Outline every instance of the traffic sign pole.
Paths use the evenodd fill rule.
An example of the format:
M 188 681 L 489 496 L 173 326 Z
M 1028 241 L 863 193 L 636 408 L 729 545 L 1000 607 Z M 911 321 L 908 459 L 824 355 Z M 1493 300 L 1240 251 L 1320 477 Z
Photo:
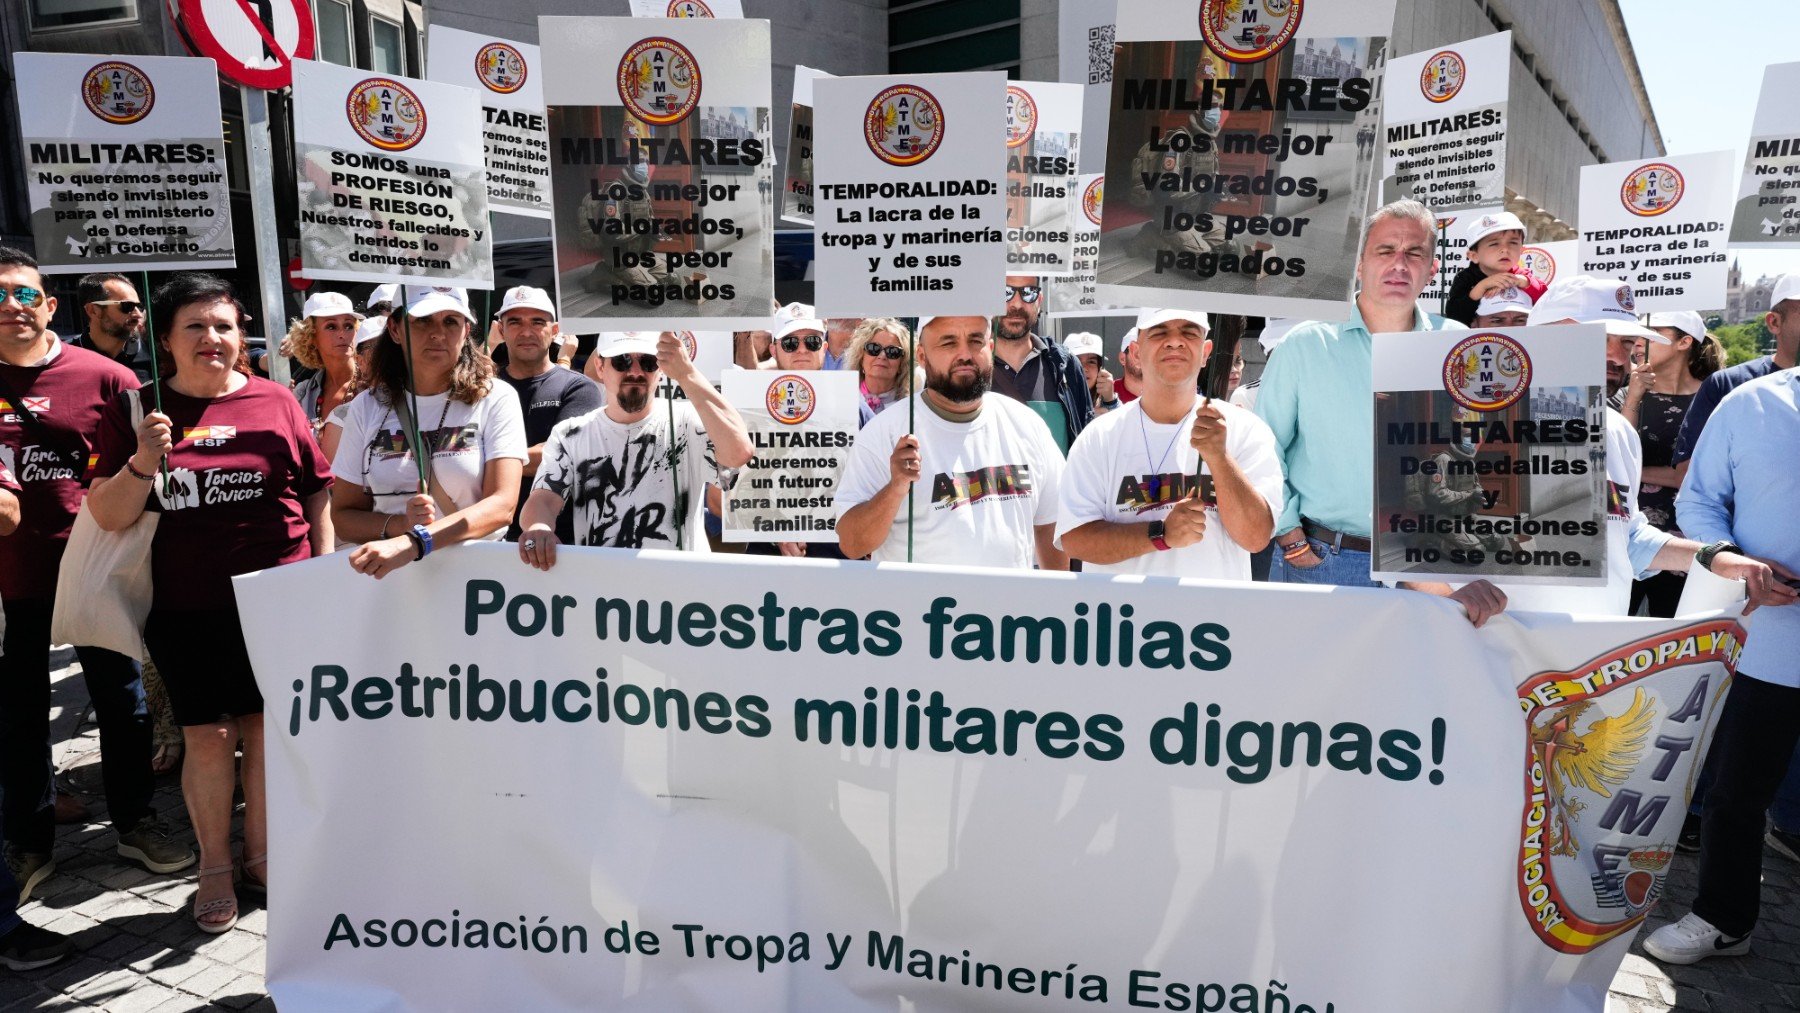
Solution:
M 251 204 L 256 250 L 256 268 L 265 318 L 266 362 L 271 380 L 286 385 L 290 379 L 288 364 L 279 347 L 287 328 L 284 283 L 285 273 L 280 251 L 273 199 L 262 199 L 253 189 L 259 180 L 272 187 L 275 179 L 268 95 L 266 91 L 240 84 L 249 158 L 248 163 L 253 190 Z

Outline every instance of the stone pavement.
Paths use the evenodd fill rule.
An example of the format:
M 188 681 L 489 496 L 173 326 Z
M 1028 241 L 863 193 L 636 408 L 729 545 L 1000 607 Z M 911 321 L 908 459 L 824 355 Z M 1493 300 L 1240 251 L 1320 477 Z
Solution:
M 58 828 L 58 871 L 20 912 L 28 921 L 73 935 L 78 952 L 64 963 L 26 974 L 0 971 L 0 1011 L 104 1009 L 110 1013 L 163 1013 L 204 1008 L 265 1013 L 275 1009 L 263 986 L 266 913 L 254 898 L 240 897 L 241 921 L 232 932 L 210 937 L 196 929 L 188 913 L 193 891 L 193 868 L 171 876 L 154 876 L 116 857 L 115 840 L 109 828 L 93 824 Z M 1800 1010 L 1800 864 L 1768 850 L 1765 865 L 1762 918 L 1749 956 L 1666 969 L 1642 954 L 1642 936 L 1684 913 L 1696 887 L 1693 855 L 1677 856 L 1663 901 L 1614 980 L 1604 1013 L 1658 1013 L 1675 1010 L 1709 1013 L 1793 1013 Z M 91 722 L 75 727 L 88 701 L 71 652 L 63 651 L 53 678 L 52 725 L 57 767 L 86 799 L 95 818 L 105 812 L 99 785 L 97 734 Z M 154 806 L 173 826 L 188 826 L 177 776 L 160 780 Z

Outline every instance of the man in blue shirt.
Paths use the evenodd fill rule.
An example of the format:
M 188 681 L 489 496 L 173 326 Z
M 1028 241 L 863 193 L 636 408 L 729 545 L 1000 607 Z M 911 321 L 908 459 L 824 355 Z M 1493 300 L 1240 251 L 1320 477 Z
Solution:
M 1685 472 L 1687 464 L 1713 411 L 1723 398 L 1738 386 L 1778 371 L 1795 368 L 1800 362 L 1800 274 L 1787 274 L 1778 279 L 1771 293 L 1770 309 L 1764 319 L 1764 325 L 1776 339 L 1776 350 L 1773 355 L 1761 357 L 1715 372 L 1704 381 L 1694 396 L 1684 417 L 1672 454 L 1672 465 Z
M 1659 960 L 1686 965 L 1711 956 L 1746 954 L 1759 911 L 1762 840 L 1765 814 L 1800 739 L 1800 596 L 1794 585 L 1800 572 L 1800 529 L 1792 514 L 1800 493 L 1800 370 L 1788 369 L 1741 386 L 1721 401 L 1695 448 L 1691 468 L 1677 499 L 1677 520 L 1685 533 L 1706 544 L 1695 559 L 1716 574 L 1745 581 L 1748 597 L 1745 646 L 1707 758 L 1716 775 L 1703 812 L 1698 890 L 1690 914 L 1648 936 L 1644 948 Z

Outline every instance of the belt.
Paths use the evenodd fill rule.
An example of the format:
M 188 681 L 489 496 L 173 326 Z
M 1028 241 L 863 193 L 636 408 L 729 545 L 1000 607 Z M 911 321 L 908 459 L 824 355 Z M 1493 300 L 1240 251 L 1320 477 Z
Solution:
M 1371 551 L 1371 544 L 1368 538 L 1340 533 L 1302 516 L 1301 523 L 1302 530 L 1307 536 L 1330 544 L 1335 548 L 1347 549 L 1367 553 Z

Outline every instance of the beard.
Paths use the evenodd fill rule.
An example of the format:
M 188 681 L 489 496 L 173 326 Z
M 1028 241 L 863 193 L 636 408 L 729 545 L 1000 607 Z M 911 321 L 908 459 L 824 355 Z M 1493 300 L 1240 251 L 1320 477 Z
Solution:
M 993 372 L 990 366 L 984 369 L 978 367 L 976 376 L 966 381 L 955 381 L 949 373 L 927 376 L 926 387 L 952 403 L 967 403 L 977 400 L 987 393 L 990 386 Z
M 633 414 L 643 410 L 648 404 L 650 393 L 649 385 L 628 384 L 621 386 L 617 396 L 618 407 L 625 413 Z
M 1608 363 L 1606 370 L 1606 381 L 1605 386 L 1607 398 L 1611 398 L 1627 385 L 1628 377 L 1626 368 Z
M 1032 333 L 1034 322 L 1027 315 L 1010 316 L 1003 315 L 995 319 L 995 330 L 998 337 L 1004 339 L 1019 339 L 1028 337 Z

